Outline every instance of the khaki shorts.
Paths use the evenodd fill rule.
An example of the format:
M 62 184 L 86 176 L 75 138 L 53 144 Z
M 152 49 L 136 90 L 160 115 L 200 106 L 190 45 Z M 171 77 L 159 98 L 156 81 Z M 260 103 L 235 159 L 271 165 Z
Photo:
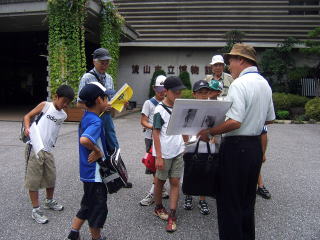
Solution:
M 32 149 L 30 154 L 29 159 L 27 159 L 28 151 L 28 144 L 25 151 L 26 165 L 27 163 L 26 170 L 25 183 L 25 187 L 31 191 L 37 191 L 42 188 L 51 188 L 55 186 L 56 176 L 56 169 L 53 154 L 48 152 L 41 151 L 43 155 L 37 159 Z
M 162 170 L 158 170 L 157 168 L 155 176 L 159 179 L 164 181 L 165 180 L 168 178 L 180 178 L 183 170 L 183 165 L 184 165 L 183 161 L 182 154 L 170 159 L 164 159 L 164 169 Z

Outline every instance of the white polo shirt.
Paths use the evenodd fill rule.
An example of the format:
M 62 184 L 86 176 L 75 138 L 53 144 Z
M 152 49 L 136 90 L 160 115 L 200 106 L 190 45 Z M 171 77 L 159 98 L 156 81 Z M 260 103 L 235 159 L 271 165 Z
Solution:
M 233 136 L 242 135 L 249 136 L 260 135 L 266 121 L 270 121 L 275 119 L 275 115 L 272 97 L 272 92 L 268 83 L 258 72 L 257 67 L 253 66 L 245 69 L 241 72 L 238 78 L 234 80 L 229 89 L 228 95 L 226 99 L 232 102 L 232 105 L 226 115 L 227 119 L 230 118 L 241 123 L 241 127 L 233 131 L 224 134 L 224 136 Z

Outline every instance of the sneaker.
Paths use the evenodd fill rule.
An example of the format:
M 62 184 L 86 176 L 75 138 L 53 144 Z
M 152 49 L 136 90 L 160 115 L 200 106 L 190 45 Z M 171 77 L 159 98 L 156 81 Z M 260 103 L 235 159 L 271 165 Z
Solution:
M 193 201 L 192 196 L 186 196 L 185 199 L 184 206 L 183 206 L 185 210 L 192 210 L 193 208 Z
M 164 187 L 162 193 L 162 198 L 164 199 L 168 199 L 169 198 L 169 194 Z
M 168 214 L 165 208 L 163 207 L 159 209 L 155 209 L 154 211 L 154 215 L 158 216 L 160 219 L 164 220 L 168 220 L 169 215 Z
M 34 208 L 32 211 L 32 217 L 37 223 L 42 224 L 48 223 L 48 219 L 43 213 L 40 209 L 40 207 L 38 208 Z
M 154 202 L 154 198 L 153 194 L 149 193 L 148 193 L 145 198 L 140 201 L 139 204 L 142 206 L 149 206 L 153 204 Z
M 200 200 L 198 206 L 200 210 L 200 213 L 204 215 L 208 215 L 210 212 L 210 210 L 209 210 L 207 202 L 204 200 Z
M 60 204 L 58 204 L 56 200 L 53 199 L 49 200 L 47 199 L 45 200 L 44 209 L 50 209 L 56 211 L 61 211 L 65 208 Z
M 175 232 L 177 230 L 176 219 L 177 218 L 170 217 L 169 216 L 168 221 L 166 228 L 166 231 L 170 233 Z
M 256 193 L 265 199 L 270 199 L 271 197 L 271 195 L 269 191 L 268 191 L 264 186 L 260 188 L 259 186 Z
M 68 236 L 68 237 L 64 239 L 66 240 L 81 240 L 79 232 L 75 232 L 71 231 Z

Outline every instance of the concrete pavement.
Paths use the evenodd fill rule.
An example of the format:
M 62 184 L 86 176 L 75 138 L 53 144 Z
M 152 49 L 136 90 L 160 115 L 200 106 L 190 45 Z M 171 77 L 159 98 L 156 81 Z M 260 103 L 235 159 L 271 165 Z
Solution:
M 320 125 L 300 125 L 276 124 L 269 127 L 269 144 L 267 154 L 267 161 L 262 169 L 266 186 L 272 194 L 272 199 L 267 201 L 257 196 L 256 211 L 256 239 L 309 239 L 320 239 Z M 78 210 L 82 193 L 82 185 L 79 180 L 78 169 L 77 124 L 63 124 L 54 154 L 56 159 L 57 175 L 56 199 L 65 206 L 65 210 L 61 212 L 44 211 L 49 218 L 49 223 L 44 225 L 37 224 L 31 218 L 31 208 L 27 193 L 23 186 L 25 166 L 24 153 L 24 144 L 18 140 L 20 128 L 20 122 L 12 122 L 0 121 L 0 203 L 0 239 L 12 240 L 21 239 L 39 240 L 44 239 L 64 239 L 69 231 L 72 218 Z M 144 168 L 141 162 L 144 150 L 143 136 L 139 122 L 139 114 L 132 114 L 114 120 L 122 150 L 122 155 L 127 164 L 130 178 L 134 185 L 133 189 L 123 189 L 117 194 L 109 195 L 109 214 L 103 232 L 110 240 L 135 239 L 152 239 L 156 240 L 165 239 L 218 239 L 217 216 L 214 199 L 208 199 L 211 214 L 207 216 L 201 215 L 196 207 L 191 211 L 186 211 L 182 208 L 183 202 L 182 194 L 177 212 L 178 218 L 178 231 L 170 235 L 164 231 L 165 223 L 152 215 L 153 206 L 147 207 L 142 207 L 137 204 L 145 195 L 150 186 L 151 181 L 150 176 L 144 175 Z M 84 239 L 89 239 L 88 228 L 86 223 L 81 231 Z M 43 190 L 40 198 L 44 198 Z

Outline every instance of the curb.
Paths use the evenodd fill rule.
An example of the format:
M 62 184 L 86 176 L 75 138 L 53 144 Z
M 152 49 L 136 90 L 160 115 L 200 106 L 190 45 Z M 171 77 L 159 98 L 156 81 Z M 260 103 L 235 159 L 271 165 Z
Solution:
M 274 123 L 272 124 L 320 124 L 320 122 L 314 121 L 304 121 L 288 120 L 274 120 Z

